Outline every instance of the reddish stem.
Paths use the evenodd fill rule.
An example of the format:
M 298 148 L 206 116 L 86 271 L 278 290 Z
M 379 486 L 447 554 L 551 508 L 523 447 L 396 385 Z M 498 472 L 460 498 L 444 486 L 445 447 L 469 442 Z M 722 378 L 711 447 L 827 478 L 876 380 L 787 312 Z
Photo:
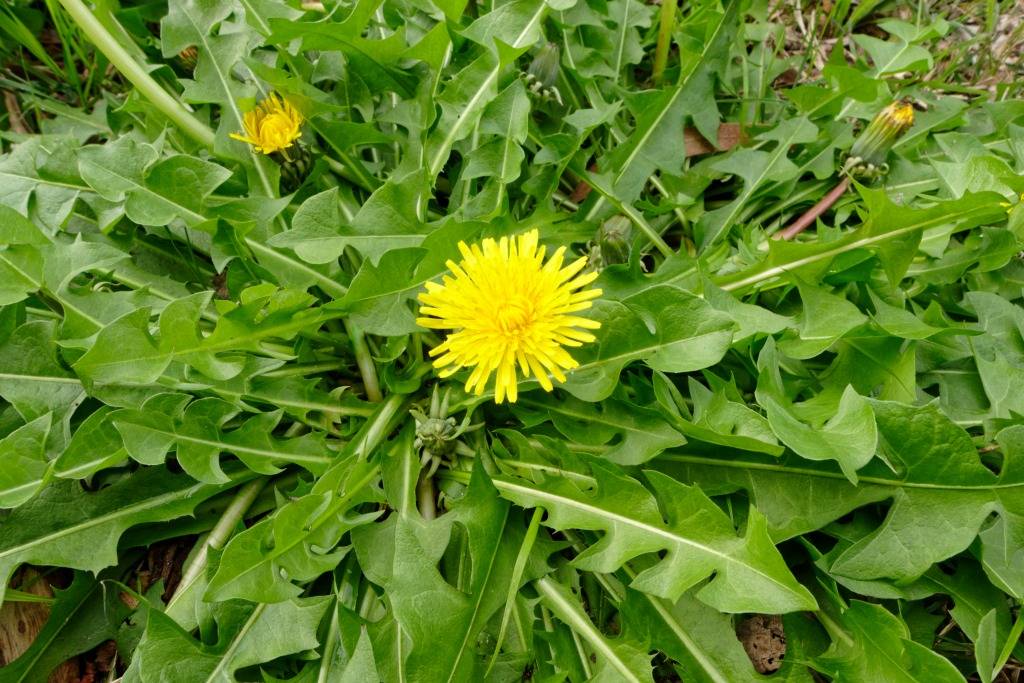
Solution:
M 851 182 L 850 176 L 846 176 L 826 195 L 792 224 L 774 235 L 774 239 L 783 239 L 788 240 L 793 238 L 815 222 L 818 217 L 831 207 L 848 188 Z

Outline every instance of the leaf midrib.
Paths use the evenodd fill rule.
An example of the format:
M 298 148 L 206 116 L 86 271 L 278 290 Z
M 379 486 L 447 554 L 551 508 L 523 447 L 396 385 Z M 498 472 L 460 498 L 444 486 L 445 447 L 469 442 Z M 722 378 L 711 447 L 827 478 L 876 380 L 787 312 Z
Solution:
M 755 463 L 747 461 L 731 461 L 722 459 L 678 454 L 663 454 L 660 459 L 674 462 L 732 469 L 755 470 L 848 481 L 842 473 L 763 463 Z M 859 482 L 893 488 L 977 492 L 1008 490 L 1018 488 L 1024 489 L 1024 482 L 1002 484 L 998 483 L 973 485 L 933 484 L 885 479 L 881 477 L 858 475 Z
M 73 620 L 80 610 L 86 603 L 100 584 L 95 582 L 84 594 L 68 615 L 64 619 L 59 628 L 55 629 L 47 644 L 51 644 L 57 639 L 67 626 L 68 623 Z M 25 675 L 18 679 L 18 683 L 28 680 L 25 676 L 31 675 L 37 663 L 47 651 L 48 647 L 40 647 L 34 657 L 28 662 L 28 666 L 25 670 Z M 33 641 L 32 645 L 36 645 L 35 641 Z
M 661 598 L 647 593 L 642 593 L 669 628 L 712 681 L 714 683 L 731 683 L 728 675 L 720 671 L 713 661 L 709 660 L 700 646 L 693 640 L 671 612 L 665 606 Z
M 273 451 L 233 444 L 225 441 L 206 439 L 190 436 L 174 431 L 146 425 L 140 425 L 126 421 L 127 424 L 135 424 L 155 433 L 171 437 L 176 441 L 208 446 L 218 448 L 222 452 L 228 452 L 236 454 L 247 454 L 261 456 L 274 460 L 298 463 L 308 462 L 307 463 L 329 464 L 335 460 L 329 457 L 310 454 L 287 452 Z M 114 423 L 120 422 L 114 417 Z
M 567 601 L 563 595 L 551 585 L 553 581 L 545 576 L 534 583 L 540 593 L 550 601 L 557 604 L 573 624 L 567 624 L 574 630 L 584 635 L 591 646 L 598 650 L 619 673 L 623 676 L 623 680 L 633 683 L 640 683 L 640 681 L 609 645 L 602 634 L 587 620 L 580 615 L 578 607 Z
M 92 164 L 105 173 L 125 182 L 133 188 L 129 190 L 155 198 L 175 208 L 181 214 L 187 217 L 196 223 L 200 223 L 206 220 L 205 216 L 197 213 L 175 201 L 165 196 L 158 193 L 136 180 L 120 173 L 110 166 L 104 165 L 86 160 L 85 163 Z
M 556 404 L 545 404 L 526 397 L 520 402 L 524 405 L 528 405 L 579 420 L 588 422 L 594 420 L 594 416 L 568 408 L 562 401 Z M 602 424 L 611 426 L 622 431 L 635 433 L 641 436 L 654 438 L 658 436 L 656 433 L 638 426 L 636 422 L 629 423 L 617 420 L 615 415 L 611 415 L 607 412 L 601 412 L 598 419 Z M 638 411 L 644 409 L 637 406 Z
M 93 192 L 92 188 L 86 186 L 82 186 L 36 177 L 0 170 L 0 176 L 5 176 L 26 181 L 30 181 L 36 185 L 48 185 L 54 187 L 58 187 L 71 190 L 80 191 Z
M 918 230 L 925 230 L 936 225 L 960 220 L 979 212 L 979 207 L 973 207 L 952 215 L 943 215 L 900 228 L 879 234 L 866 236 L 802 258 L 768 268 L 757 266 L 754 272 L 742 279 L 729 282 L 723 278 L 715 278 L 717 286 L 726 291 L 731 292 L 763 281 L 782 274 L 789 270 L 832 257 L 865 246 L 870 246 Z M 685 278 L 697 272 L 695 265 L 659 284 L 668 284 Z
M 224 94 L 224 98 L 233 115 L 237 130 L 244 130 L 243 118 L 233 96 L 228 82 L 217 59 L 215 59 L 208 39 L 209 37 L 207 31 L 201 30 L 188 10 L 182 11 L 197 34 L 199 42 L 213 65 Z M 250 145 L 246 145 L 253 166 L 260 180 L 267 197 L 273 197 L 275 194 L 267 176 L 259 161 L 258 157 Z
M 486 587 L 491 577 L 495 561 L 498 555 L 500 546 L 500 539 L 507 525 L 510 508 L 507 505 L 502 520 L 502 524 L 498 534 L 498 540 L 494 543 L 494 547 L 488 562 L 486 573 L 478 588 L 476 598 L 473 603 L 471 617 L 467 624 L 448 678 L 448 683 L 452 683 L 459 666 L 466 651 L 469 639 L 472 633 L 478 617 L 483 599 L 487 593 Z
M 267 603 L 259 603 L 233 639 L 230 645 L 221 656 L 217 665 L 206 679 L 205 683 L 209 683 L 215 681 L 233 657 L 248 633 L 255 625 L 262 612 L 268 607 Z M 226 673 L 230 678 L 230 669 Z
M 743 192 L 730 204 L 731 208 L 726 218 L 711 239 L 709 244 L 731 229 L 737 217 L 746 204 L 748 199 L 760 188 L 769 174 L 774 168 L 779 159 L 785 157 L 790 147 L 794 144 L 793 140 L 801 130 L 797 125 L 788 138 L 784 141 L 775 140 L 779 143 L 770 154 L 768 162 L 753 182 L 744 182 Z
M 687 546 L 704 552 L 730 564 L 738 565 L 763 578 L 787 594 L 800 596 L 790 588 L 752 565 L 744 563 L 728 554 L 674 533 L 593 505 L 538 489 L 521 485 L 504 478 L 495 477 L 491 479 L 497 488 L 516 491 L 567 506 L 589 514 L 628 526 L 649 534 L 663 538 L 675 545 Z
M 702 340 L 710 336 L 723 333 L 729 333 L 728 329 L 721 329 L 705 332 L 697 335 L 672 339 L 648 346 L 636 348 L 628 352 L 606 357 L 577 366 L 571 369 L 571 373 L 587 370 L 611 363 L 621 361 L 625 363 L 642 358 L 647 354 L 676 344 Z
M 216 353 L 244 348 L 246 343 L 259 341 L 276 336 L 281 332 L 299 331 L 311 323 L 324 322 L 325 317 L 308 316 L 296 320 L 292 320 L 268 327 L 243 336 L 234 336 L 215 343 L 203 344 L 209 337 L 200 338 L 198 344 L 181 347 L 174 347 L 166 350 L 159 346 L 154 347 L 155 353 L 133 356 L 129 358 L 111 360 L 100 363 L 93 363 L 89 366 L 94 370 L 98 368 L 114 368 L 126 365 L 132 365 L 140 361 L 161 361 L 166 358 L 169 362 L 177 360 L 183 356 L 194 353 Z
M 224 485 L 215 485 L 199 483 L 185 489 L 169 492 L 97 517 L 91 518 L 73 526 L 67 527 L 13 547 L 0 550 L 0 560 L 33 547 L 45 544 L 62 537 L 98 526 L 121 517 L 130 516 L 138 512 L 161 506 L 166 502 L 181 498 L 190 498 L 196 493 L 206 488 L 221 489 Z

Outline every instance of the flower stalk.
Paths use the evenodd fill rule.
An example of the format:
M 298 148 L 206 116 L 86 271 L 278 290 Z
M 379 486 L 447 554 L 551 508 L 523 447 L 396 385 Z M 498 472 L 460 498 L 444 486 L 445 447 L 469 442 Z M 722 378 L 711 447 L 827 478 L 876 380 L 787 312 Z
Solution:
M 667 64 L 667 60 L 671 43 L 672 32 L 674 27 L 677 7 L 677 0 L 662 0 L 659 13 L 659 23 L 657 40 L 652 70 L 652 81 L 657 86 L 661 81 Z
M 850 186 L 852 178 L 871 180 L 888 173 L 887 157 L 895 142 L 914 124 L 914 107 L 906 100 L 899 100 L 882 109 L 856 139 L 842 169 L 843 178 L 831 191 L 793 223 L 774 235 L 774 239 L 791 240 L 811 225 L 841 197 Z
M 178 600 L 188 592 L 191 587 L 207 568 L 210 549 L 218 550 L 224 547 L 232 533 L 269 481 L 269 477 L 261 477 L 247 483 L 240 488 L 213 528 L 205 539 L 200 541 L 201 547 L 183 569 L 182 577 L 174 594 L 168 604 L 169 611 Z
M 146 98 L 184 133 L 205 147 L 213 148 L 215 137 L 214 132 L 185 109 L 179 101 L 164 90 L 122 46 L 96 18 L 81 0 L 60 0 L 61 4 L 68 12 L 76 24 L 96 47 L 101 51 L 120 73 L 140 91 Z

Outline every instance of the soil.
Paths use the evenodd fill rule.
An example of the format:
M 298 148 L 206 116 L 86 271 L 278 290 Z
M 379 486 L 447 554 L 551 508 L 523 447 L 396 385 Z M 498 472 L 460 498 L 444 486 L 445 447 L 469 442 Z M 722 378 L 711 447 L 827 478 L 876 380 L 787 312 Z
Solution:
M 778 615 L 753 615 L 740 622 L 737 628 L 737 635 L 756 671 L 762 674 L 771 674 L 778 670 L 781 666 L 786 653 L 786 639 L 782 621 Z

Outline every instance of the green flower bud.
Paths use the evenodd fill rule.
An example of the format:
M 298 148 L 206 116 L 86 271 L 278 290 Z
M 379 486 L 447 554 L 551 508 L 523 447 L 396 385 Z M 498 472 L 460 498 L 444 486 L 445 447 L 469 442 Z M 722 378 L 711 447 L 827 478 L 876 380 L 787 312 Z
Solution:
M 313 170 L 314 161 L 310 152 L 300 141 L 296 141 L 284 154 L 284 151 L 275 153 L 274 157 L 279 163 L 281 178 L 281 190 L 286 193 L 294 192 L 303 184 Z
M 560 52 L 559 46 L 554 43 L 546 43 L 537 53 L 527 69 L 527 74 L 532 80 L 540 83 L 542 87 L 549 88 L 556 84 L 559 70 Z
M 886 158 L 893 145 L 914 123 L 914 108 L 908 100 L 900 100 L 892 103 L 880 111 L 855 140 L 844 167 L 845 172 L 856 177 L 872 177 L 884 174 L 887 170 Z
M 178 56 L 178 60 L 185 69 L 190 72 L 194 71 L 197 64 L 198 56 L 197 48 L 194 46 L 189 46 L 181 51 Z
M 562 102 L 560 93 L 556 85 L 558 79 L 560 58 L 560 49 L 556 43 L 546 43 L 537 53 L 527 69 L 524 79 L 531 93 L 556 102 L 561 106 Z
M 629 219 L 622 215 L 612 217 L 603 223 L 598 231 L 598 243 L 604 265 L 627 263 L 630 257 L 632 240 L 632 225 Z

